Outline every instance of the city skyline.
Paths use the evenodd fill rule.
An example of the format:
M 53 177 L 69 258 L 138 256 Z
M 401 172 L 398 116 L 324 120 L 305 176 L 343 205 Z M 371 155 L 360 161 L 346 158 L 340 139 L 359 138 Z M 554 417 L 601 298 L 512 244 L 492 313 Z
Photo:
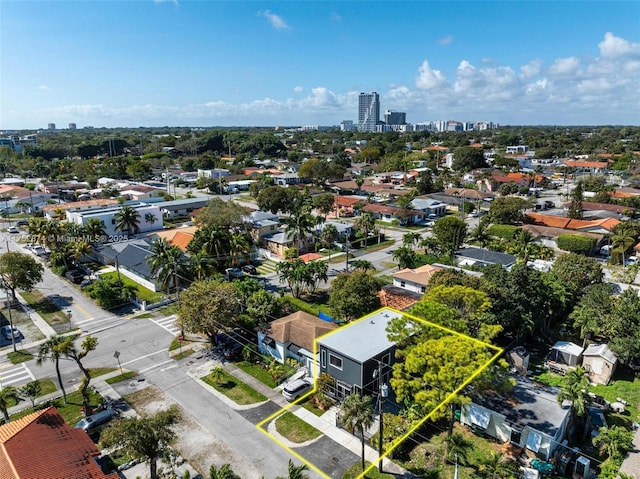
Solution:
M 406 111 L 406 121 L 413 124 L 435 120 L 490 121 L 505 125 L 565 125 L 640 124 L 640 3 L 631 1 L 371 2 L 249 2 L 135 1 L 33 2 L 2 1 L 0 21 L 2 82 L 1 86 L 0 129 L 43 129 L 49 124 L 103 127 L 333 125 L 349 119 L 357 124 L 360 92 L 378 92 L 383 110 Z

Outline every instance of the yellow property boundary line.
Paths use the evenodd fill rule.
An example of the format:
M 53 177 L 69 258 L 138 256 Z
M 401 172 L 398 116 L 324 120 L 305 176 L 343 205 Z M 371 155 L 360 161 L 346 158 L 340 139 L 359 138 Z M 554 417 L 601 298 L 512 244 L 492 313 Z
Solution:
M 423 323 L 427 325 L 476 343 L 494 351 L 496 353 L 456 389 L 452 392 L 404 435 L 394 440 L 381 457 L 362 472 L 356 479 L 363 479 L 368 472 L 377 467 L 380 462 L 392 452 L 438 410 L 444 406 L 498 358 L 504 353 L 504 349 L 463 334 L 421 318 L 385 306 L 359 319 L 314 339 L 313 354 L 314 361 L 317 357 L 318 349 L 317 342 L 322 339 L 360 322 L 385 310 L 391 311 L 409 319 Z M 314 382 L 312 390 L 255 425 L 260 431 L 303 463 L 326 479 L 333 479 L 312 463 L 270 433 L 264 426 L 296 405 L 315 393 L 317 388 L 317 378 L 316 371 L 314 368 Z

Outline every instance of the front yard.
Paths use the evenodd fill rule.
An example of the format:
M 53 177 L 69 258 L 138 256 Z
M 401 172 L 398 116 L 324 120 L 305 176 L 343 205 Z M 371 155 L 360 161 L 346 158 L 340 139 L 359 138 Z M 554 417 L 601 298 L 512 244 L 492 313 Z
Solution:
M 276 420 L 275 424 L 277 432 L 292 442 L 296 443 L 300 443 L 314 439 L 318 437 L 322 434 L 319 430 L 310 425 L 290 412 L 286 412 Z
M 163 294 L 158 292 L 154 292 L 147 288 L 139 284 L 127 277 L 120 273 L 120 279 L 125 285 L 129 285 L 137 289 L 136 295 L 140 301 L 145 301 L 149 304 L 153 304 L 158 302 L 162 300 L 164 296 Z M 118 273 L 114 271 L 109 272 L 100 274 L 100 277 L 106 279 L 118 279 Z
M 200 379 L 239 405 L 244 405 L 253 404 L 266 401 L 268 398 L 263 395 L 249 386 L 225 371 L 218 371 L 219 377 L 214 378 L 211 374 L 205 376 Z
M 35 289 L 30 292 L 21 292 L 20 294 L 29 305 L 51 326 L 61 325 L 69 322 L 69 319 L 66 313 L 61 310 L 52 300 L 45 296 L 38 290 Z

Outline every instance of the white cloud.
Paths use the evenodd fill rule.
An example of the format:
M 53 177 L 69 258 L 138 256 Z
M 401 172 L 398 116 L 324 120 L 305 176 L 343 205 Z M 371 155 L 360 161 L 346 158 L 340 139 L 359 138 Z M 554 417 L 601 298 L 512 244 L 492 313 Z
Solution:
M 280 16 L 268 10 L 258 12 L 258 15 L 265 17 L 273 27 L 277 30 L 282 30 L 290 28 L 284 19 Z
M 37 89 L 43 91 L 50 91 L 50 87 L 46 85 L 42 84 L 42 85 L 37 86 Z
M 435 70 L 430 67 L 429 63 L 426 59 L 418 69 L 419 75 L 415 80 L 415 84 L 418 89 L 428 90 L 439 87 L 446 83 L 446 79 L 443 73 L 439 70 Z
M 438 43 L 441 45 L 448 45 L 452 43 L 453 43 L 454 39 L 453 35 L 447 35 L 438 39 Z
M 533 60 L 525 65 L 520 67 L 521 77 L 524 79 L 528 79 L 532 78 L 536 76 L 540 73 L 541 69 L 542 62 L 539 60 Z
M 616 58 L 626 56 L 640 56 L 640 44 L 630 42 L 611 33 L 608 31 L 605 35 L 604 40 L 598 45 L 602 58 Z
M 557 59 L 549 69 L 549 74 L 560 75 L 571 75 L 575 74 L 578 70 L 580 66 L 579 60 L 575 57 L 569 57 L 565 58 L 561 58 Z
M 304 88 L 301 86 L 295 86 L 293 89 L 293 90 L 295 93 L 299 93 L 304 91 Z

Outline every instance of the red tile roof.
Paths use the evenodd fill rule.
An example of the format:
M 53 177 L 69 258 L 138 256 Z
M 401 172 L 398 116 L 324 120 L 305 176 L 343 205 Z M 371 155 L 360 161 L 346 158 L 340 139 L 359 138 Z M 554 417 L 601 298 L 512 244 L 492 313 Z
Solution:
M 352 206 L 359 202 L 363 201 L 363 199 L 361 198 L 345 196 L 341 196 L 337 195 L 336 197 L 335 195 L 335 202 L 336 206 Z
M 87 434 L 82 429 L 71 429 L 53 406 L 49 408 L 33 413 L 4 425 L 0 426 L 0 479 L 120 479 L 118 473 L 104 474 L 93 458 L 101 453 Z
M 104 206 L 109 206 L 113 205 L 118 204 L 118 201 L 114 199 L 92 199 L 94 200 L 78 201 L 65 203 L 61 203 L 46 205 L 41 208 L 44 211 L 66 210 L 70 209 L 79 208 L 88 208 Z
M 608 162 L 596 162 L 592 161 L 574 160 L 567 160 L 563 163 L 568 167 L 585 168 L 608 168 Z
M 546 226 L 557 228 L 562 228 L 572 230 L 581 230 L 595 228 L 599 227 L 608 231 L 612 231 L 620 222 L 619 220 L 613 218 L 609 218 L 597 220 L 582 220 L 534 213 L 527 213 L 526 216 L 536 224 Z

